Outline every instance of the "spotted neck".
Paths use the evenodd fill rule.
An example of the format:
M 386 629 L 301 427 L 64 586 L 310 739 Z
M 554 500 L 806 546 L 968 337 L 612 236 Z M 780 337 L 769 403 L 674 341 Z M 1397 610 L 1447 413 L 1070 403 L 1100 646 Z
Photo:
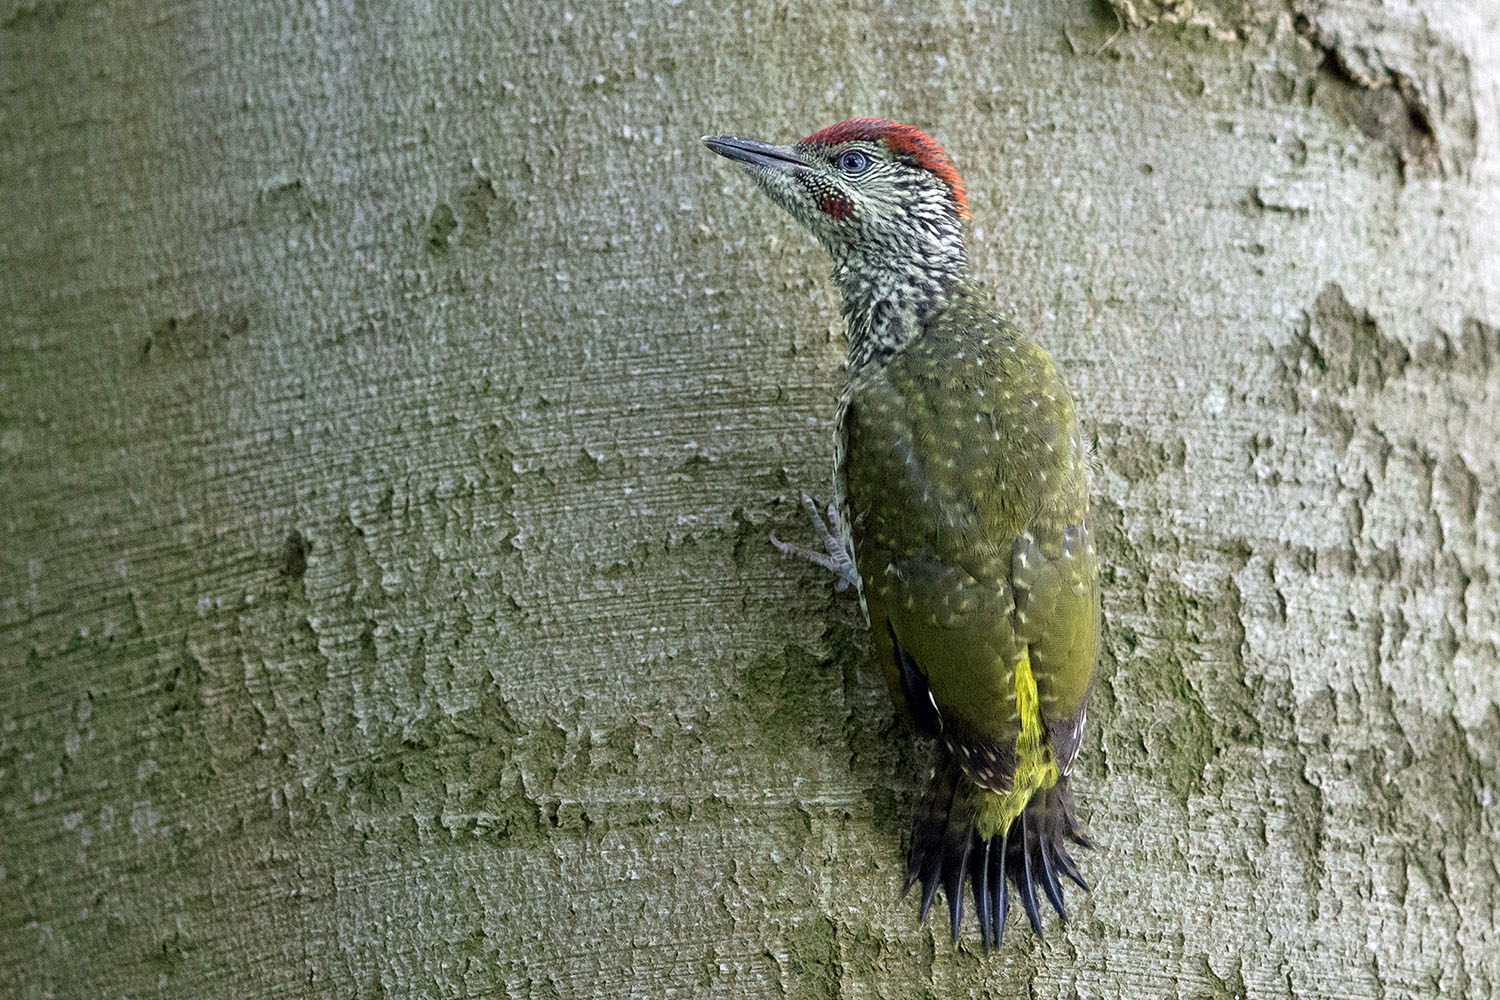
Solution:
M 854 250 L 835 263 L 833 277 L 841 292 L 842 310 L 847 323 L 850 371 L 854 371 L 873 361 L 886 360 L 921 334 L 926 317 L 953 294 L 967 274 L 967 259 L 960 241 L 936 253 L 899 262 L 868 260 Z

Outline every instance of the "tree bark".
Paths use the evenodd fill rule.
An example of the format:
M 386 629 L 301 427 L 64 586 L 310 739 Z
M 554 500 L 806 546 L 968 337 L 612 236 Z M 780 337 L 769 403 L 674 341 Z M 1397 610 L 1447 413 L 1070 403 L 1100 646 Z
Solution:
M 180 4 L 163 7 L 11 0 L 0 5 L 0 519 L 0 978 L 20 997 L 1311 997 L 1492 997 L 1500 986 L 1496 796 L 1500 748 L 1500 8 L 1489 2 L 1330 0 L 909 5 L 872 11 L 807 5 Z M 1051 349 L 1076 391 L 1098 454 L 1096 514 L 1105 578 L 1105 649 L 1076 780 L 1080 811 L 1099 847 L 1079 859 L 1094 888 L 1039 942 L 1013 916 L 1003 949 L 984 955 L 971 924 L 957 946 L 900 895 L 904 830 L 922 757 L 884 699 L 857 606 L 818 569 L 779 557 L 766 536 L 807 537 L 798 492 L 826 496 L 843 341 L 822 251 L 697 138 L 717 131 L 784 140 L 857 113 L 918 123 L 947 147 L 971 191 L 973 263 L 1009 313 Z

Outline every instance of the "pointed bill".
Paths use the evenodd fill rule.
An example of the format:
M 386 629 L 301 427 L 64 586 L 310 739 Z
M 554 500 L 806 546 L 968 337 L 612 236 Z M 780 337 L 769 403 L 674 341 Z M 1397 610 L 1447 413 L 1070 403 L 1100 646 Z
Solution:
M 799 157 L 791 146 L 775 145 L 757 140 L 726 136 L 703 136 L 702 141 L 712 151 L 727 158 L 753 167 L 788 173 L 795 173 L 808 169 L 808 165 Z

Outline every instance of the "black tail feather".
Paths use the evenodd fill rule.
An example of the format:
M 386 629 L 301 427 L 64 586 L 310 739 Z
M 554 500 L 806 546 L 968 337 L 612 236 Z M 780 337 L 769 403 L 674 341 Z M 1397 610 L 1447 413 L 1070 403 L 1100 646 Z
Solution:
M 1056 875 L 1053 857 L 1055 851 L 1061 849 L 1055 847 L 1051 850 L 1043 850 L 1038 852 L 1041 863 L 1041 881 L 1044 892 L 1048 900 L 1065 923 L 1067 917 L 1060 884 Z
M 992 865 L 989 875 L 990 882 L 989 893 L 993 908 L 989 916 L 992 943 L 998 950 L 1003 938 L 1004 925 L 1009 909 L 1009 886 L 1006 878 L 1007 866 L 1003 861 L 1007 856 L 1008 833 L 1004 833 L 991 839 L 990 843 L 994 848 L 995 861 Z
M 1007 856 L 1007 869 L 1019 869 L 1020 878 L 1018 882 L 1022 905 L 1034 933 L 1040 937 L 1042 933 L 1032 868 L 1033 856 L 1047 849 L 1044 845 L 1039 852 L 1029 849 L 1036 838 L 1030 829 L 1030 822 L 1029 810 L 1023 812 L 1016 822 L 1020 825 L 1022 834 L 1020 856 L 1017 862 Z
M 908 863 L 907 887 L 922 885 L 920 918 L 925 921 L 940 885 L 947 896 L 951 932 L 956 941 L 962 920 L 964 885 L 970 883 L 982 944 L 987 948 L 1000 945 L 1009 908 L 1009 885 L 1015 886 L 1028 922 L 1038 936 L 1042 934 L 1038 889 L 1063 921 L 1067 919 L 1060 874 L 1087 892 L 1088 887 L 1064 845 L 1069 841 L 1084 847 L 1092 846 L 1075 822 L 1067 777 L 1061 778 L 1053 788 L 1038 792 L 1010 828 L 984 841 L 977 832 L 965 777 L 957 765 L 947 760 L 933 776 L 933 783 L 923 796 L 914 818 Z
M 974 837 L 965 837 L 957 862 L 944 864 L 944 889 L 949 905 L 950 926 L 953 940 L 957 941 L 963 913 L 963 886 L 968 873 L 968 864 L 974 841 Z
M 909 857 L 907 888 L 920 883 L 922 892 L 919 920 L 925 922 L 940 884 L 947 886 L 957 872 L 957 880 L 961 886 L 964 860 L 971 846 L 972 834 L 965 820 L 966 813 L 960 797 L 962 776 L 944 772 L 941 783 L 928 791 L 936 798 L 923 800 L 924 814 L 936 826 L 932 832 L 938 837 L 936 848 L 919 855 L 914 851 Z M 949 888 L 950 914 L 952 918 L 952 892 Z
M 982 942 L 987 950 L 992 943 L 998 945 L 998 941 L 994 939 L 992 928 L 993 922 L 990 901 L 991 842 L 982 842 L 980 851 L 981 861 L 978 869 L 972 874 L 972 884 L 975 901 L 976 920 L 979 924 Z M 956 936 L 959 927 L 955 926 L 951 928 Z M 971 842 L 979 842 L 977 835 L 971 838 Z M 916 850 L 914 838 L 913 851 Z
M 1082 877 L 1071 857 L 1065 848 L 1058 846 L 1055 852 L 1055 861 L 1058 868 L 1064 875 L 1076 884 L 1084 891 L 1089 891 L 1090 887 Z

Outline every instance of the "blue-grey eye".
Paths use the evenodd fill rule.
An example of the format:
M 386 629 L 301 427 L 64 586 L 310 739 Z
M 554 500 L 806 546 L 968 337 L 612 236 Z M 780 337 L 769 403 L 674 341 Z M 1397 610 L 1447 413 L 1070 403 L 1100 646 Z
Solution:
M 848 150 L 841 154 L 836 161 L 837 168 L 846 174 L 857 175 L 866 171 L 870 165 L 870 159 L 867 154 L 859 150 Z

